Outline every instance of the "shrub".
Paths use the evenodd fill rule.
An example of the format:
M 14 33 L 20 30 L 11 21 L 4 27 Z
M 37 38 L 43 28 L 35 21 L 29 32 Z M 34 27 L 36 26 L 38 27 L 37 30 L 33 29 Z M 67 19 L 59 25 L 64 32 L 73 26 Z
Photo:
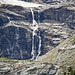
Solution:
M 64 74 L 62 75 L 75 75 L 75 70 L 72 70 L 72 67 L 69 67 L 68 70 L 68 72 L 64 72 Z

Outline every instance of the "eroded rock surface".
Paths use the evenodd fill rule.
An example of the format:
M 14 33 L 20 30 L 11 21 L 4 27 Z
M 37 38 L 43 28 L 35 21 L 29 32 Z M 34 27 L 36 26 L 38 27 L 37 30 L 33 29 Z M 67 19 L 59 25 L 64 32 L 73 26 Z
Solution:
M 0 69 L 0 75 L 55 75 L 58 69 L 57 67 L 50 63 L 42 63 L 36 62 L 38 63 L 34 62 L 30 62 L 20 61 L 22 62 L 18 61 L 15 65 L 15 63 L 11 65 L 10 66 L 10 61 L 9 63 L 9 67 L 8 64 L 3 63 L 5 64 L 5 67 L 2 63 L 0 66 L 3 66 L 1 67 L 0 67 L 1 71 Z
M 16 6 L 0 4 L 0 53 L 1 51 L 0 57 L 5 57 L 15 59 L 29 59 L 33 56 L 31 56 L 32 44 L 32 28 L 31 30 L 30 26 L 32 23 L 32 15 L 30 9 L 31 8 L 25 8 L 20 6 Z M 35 16 L 35 20 L 38 22 L 36 23 L 40 22 L 39 25 L 39 31 L 41 32 L 42 42 L 41 51 L 41 55 L 45 54 L 46 53 L 57 46 L 59 44 L 64 40 L 67 38 L 68 38 L 72 35 L 75 34 L 75 10 L 69 8 L 74 7 L 74 4 L 66 4 L 68 5 L 64 4 L 66 5 L 55 5 L 57 6 L 53 5 L 45 6 L 45 8 L 43 7 L 35 8 L 33 8 Z M 37 48 L 38 50 L 38 39 L 36 36 L 36 40 Z M 39 13 L 37 12 L 39 9 Z M 38 19 L 38 15 L 40 16 Z M 42 10 L 40 9 L 42 8 Z M 37 55 L 37 52 L 36 53 Z
M 4 58 L 0 58 L 0 75 L 61 75 L 65 72 L 63 71 L 67 71 L 68 67 L 72 67 L 74 71 L 75 69 L 75 60 L 74 62 L 75 58 L 75 35 L 73 35 L 73 36 L 64 41 L 59 45 L 51 51 L 40 57 L 36 60 L 35 61 L 29 60 L 13 60 Z

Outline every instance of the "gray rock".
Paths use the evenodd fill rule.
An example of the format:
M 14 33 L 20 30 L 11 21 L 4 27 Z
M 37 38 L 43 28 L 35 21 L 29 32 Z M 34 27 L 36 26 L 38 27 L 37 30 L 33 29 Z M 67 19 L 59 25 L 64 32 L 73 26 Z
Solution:
M 1 21 L 0 30 L 0 53 L 1 51 L 0 57 L 5 57 L 15 59 L 29 59 L 33 56 L 31 56 L 32 44 L 32 30 L 29 26 L 31 22 L 32 24 L 32 17 L 31 12 L 29 8 L 25 8 L 18 6 L 2 5 L 0 5 L 1 9 L 0 7 L 0 23 Z M 65 8 L 61 6 L 62 7 L 54 8 L 55 7 L 51 8 L 52 7 L 45 8 L 47 7 L 43 8 L 42 7 L 42 12 L 41 10 L 41 6 L 40 9 L 38 8 L 40 12 L 39 14 L 40 16 L 39 20 L 40 20 L 39 26 L 39 30 L 41 34 L 42 39 L 41 54 L 42 55 L 43 55 L 49 51 L 54 48 L 64 40 L 67 38 L 68 38 L 73 34 L 75 34 L 75 30 L 74 19 L 75 14 L 73 10 L 71 10 L 67 9 L 66 5 Z M 38 16 L 37 18 L 38 14 L 37 9 L 34 8 L 35 18 L 38 23 Z M 38 38 L 36 35 L 36 41 L 37 47 L 36 47 L 38 50 Z M 22 51 L 22 55 L 20 54 L 20 50 Z M 19 27 L 19 30 L 17 30 L 17 27 Z M 9 19 L 10 17 L 10 21 L 9 23 Z M 17 33 L 18 35 L 17 34 L 16 36 L 16 31 Z M 17 36 L 18 36 L 18 38 L 17 40 Z M 36 53 L 37 55 L 37 50 Z

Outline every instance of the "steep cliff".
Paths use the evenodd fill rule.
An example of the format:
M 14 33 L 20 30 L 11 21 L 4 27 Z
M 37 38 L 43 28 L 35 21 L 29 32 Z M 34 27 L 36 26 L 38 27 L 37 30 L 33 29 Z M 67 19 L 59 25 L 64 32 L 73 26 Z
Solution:
M 57 73 L 57 75 L 63 75 L 61 74 L 69 68 L 67 67 L 72 67 L 75 71 L 75 60 L 74 62 L 75 58 L 75 35 L 73 35 L 73 36 L 63 42 L 51 51 L 46 54 L 42 56 L 37 60 L 40 62 L 50 62 L 54 64 L 58 67 L 59 67 L 59 69 Z
M 32 23 L 32 16 L 30 8 L 18 6 L 15 5 L 15 6 L 7 4 L 0 4 L 0 50 L 1 52 L 0 57 L 5 57 L 15 59 L 29 59 L 33 56 L 31 56 L 32 44 L 32 28 L 31 30 L 30 26 Z M 39 30 L 41 34 L 42 35 L 40 35 L 42 39 L 41 54 L 42 55 L 46 53 L 55 47 L 59 44 L 64 40 L 68 38 L 72 35 L 75 34 L 75 15 L 74 4 L 66 4 L 68 5 L 64 4 L 65 5 L 61 4 L 63 5 L 52 5 L 44 6 L 46 5 L 37 8 L 33 8 L 34 12 L 35 19 L 37 22 L 39 26 Z M 36 35 L 36 43 L 37 47 L 36 47 L 38 50 L 38 38 Z M 36 54 L 37 56 L 37 52 L 36 50 Z M 39 9 L 39 14 L 38 12 Z M 40 17 L 37 16 L 39 15 Z
M 64 71 L 68 71 L 66 70 L 70 67 L 74 69 L 72 70 L 75 70 L 75 60 L 74 62 L 75 58 L 75 35 L 73 35 L 73 36 L 69 38 L 64 41 L 51 51 L 50 51 L 46 54 L 40 57 L 36 60 L 35 61 L 27 60 L 12 60 L 4 58 L 1 58 L 0 61 L 0 75 L 63 75 Z
M 75 70 L 75 31 L 75 1 L 73 0 L 23 0 L 23 2 L 22 2 L 18 0 L 0 0 L 0 75 L 61 75 L 65 72 L 63 71 L 67 71 L 68 67 L 72 67 Z M 38 54 L 40 54 L 39 58 L 36 60 L 28 60 L 32 58 L 32 51 L 33 41 L 35 41 L 34 44 L 36 45 L 35 48 L 35 56 L 36 58 Z M 41 50 L 40 53 L 38 52 L 39 46 L 41 46 L 40 49 Z M 41 38 L 41 45 L 39 45 L 39 39 Z M 37 31 L 35 28 L 37 24 L 38 28 Z M 40 4 L 35 4 L 37 3 L 42 3 Z M 32 25 L 34 25 L 33 27 L 32 29 Z M 30 2 L 32 3 L 28 3 L 29 2 Z M 26 5 L 28 4 L 28 6 Z M 34 34 L 33 32 L 34 30 Z M 24 59 L 28 59 L 26 60 Z M 24 2 L 25 1 L 27 2 Z M 24 4 L 21 4 L 22 3 Z M 39 37 L 40 35 L 40 38 Z M 33 52 L 34 54 L 34 51 Z M 13 60 L 14 59 L 16 60 Z

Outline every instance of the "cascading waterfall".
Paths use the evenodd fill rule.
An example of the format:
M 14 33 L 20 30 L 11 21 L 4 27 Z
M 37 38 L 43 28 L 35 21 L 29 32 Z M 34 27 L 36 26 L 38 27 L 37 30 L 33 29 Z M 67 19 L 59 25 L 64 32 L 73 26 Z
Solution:
M 38 54 L 36 57 L 37 60 L 38 58 L 41 53 L 41 42 L 40 31 L 39 33 L 39 43 Z
M 32 8 L 31 7 L 32 19 L 33 19 L 31 29 L 32 27 L 33 32 L 32 33 L 32 53 L 31 51 L 32 56 L 31 60 L 37 59 L 41 53 L 41 40 L 40 33 L 39 31 L 39 36 L 36 31 L 38 31 L 38 24 L 35 20 L 34 16 L 34 12 Z M 39 42 L 38 47 L 39 45 L 38 50 L 38 55 L 36 57 L 36 43 L 34 43 L 35 41 L 35 37 L 36 35 L 39 39 Z
M 40 18 L 39 13 L 39 9 L 38 12 L 38 24 L 36 21 L 34 16 L 34 12 L 32 8 L 31 9 L 32 16 L 32 20 L 31 29 L 33 30 L 32 33 L 32 49 L 31 53 L 32 57 L 31 60 L 37 59 L 41 53 L 41 40 L 40 31 L 38 30 L 39 20 L 39 16 Z M 18 25 L 15 31 L 15 37 L 16 41 L 11 48 L 11 51 L 15 46 L 20 50 L 20 54 L 22 60 L 23 58 L 23 53 L 20 47 L 19 46 L 18 42 L 19 38 L 19 28 Z M 15 24 L 11 21 L 10 20 L 10 18 L 8 18 L 10 22 L 9 23 L 11 23 L 7 26 L 15 26 Z M 36 36 L 38 39 L 38 49 L 37 47 L 37 43 L 36 45 L 37 41 L 36 43 Z M 36 50 L 36 48 L 37 48 L 37 49 Z
M 38 58 L 41 53 L 41 42 L 40 31 L 39 32 L 39 36 L 38 34 L 39 38 L 39 43 L 38 54 L 36 57 L 37 60 Z M 40 20 L 39 10 L 38 11 L 38 23 L 39 25 L 40 21 L 39 18 Z
M 30 59 L 34 60 L 36 56 L 36 52 L 35 48 L 36 46 L 34 42 L 36 41 L 34 41 L 35 35 L 37 35 L 35 31 L 39 28 L 38 27 L 37 23 L 34 18 L 34 13 L 31 7 L 32 19 L 33 19 L 32 24 L 32 30 L 33 28 L 32 37 L 32 50 L 31 55 L 32 53 L 32 58 Z

